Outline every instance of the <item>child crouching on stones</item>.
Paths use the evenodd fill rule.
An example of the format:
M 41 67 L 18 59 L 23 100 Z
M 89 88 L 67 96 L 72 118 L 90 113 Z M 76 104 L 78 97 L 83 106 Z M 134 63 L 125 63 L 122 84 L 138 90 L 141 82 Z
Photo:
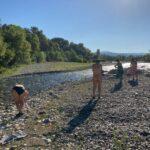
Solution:
M 26 100 L 27 102 L 27 97 L 29 96 L 29 92 L 26 90 L 24 86 L 20 84 L 16 84 L 12 89 L 12 96 L 16 106 L 19 112 L 16 116 L 17 117 L 19 117 L 23 115 L 23 112 L 22 112 L 25 105 L 27 105 Z

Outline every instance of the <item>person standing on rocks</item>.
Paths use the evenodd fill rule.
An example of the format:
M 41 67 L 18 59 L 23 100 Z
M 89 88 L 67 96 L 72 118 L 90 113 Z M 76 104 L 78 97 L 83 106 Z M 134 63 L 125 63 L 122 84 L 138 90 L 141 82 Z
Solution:
M 24 86 L 20 84 L 16 84 L 12 89 L 12 96 L 17 108 L 19 112 L 16 116 L 17 117 L 19 117 L 23 115 L 23 114 L 22 110 L 24 106 L 26 103 L 27 98 L 29 94 L 29 93 L 25 88 Z
M 96 89 L 98 88 L 98 98 L 100 98 L 101 92 L 102 78 L 102 65 L 100 64 L 100 60 L 96 60 L 95 65 L 94 63 L 92 67 L 93 75 L 93 98 L 95 98 Z
M 132 77 L 133 82 L 134 80 L 137 81 L 138 81 L 138 74 L 137 65 L 137 61 L 134 57 L 133 59 L 132 57 L 129 71 L 129 73 Z
M 122 64 L 119 59 L 115 60 L 117 61 L 117 64 L 115 66 L 116 70 L 117 68 L 116 73 L 116 78 L 119 79 L 119 83 L 122 84 L 123 76 L 124 71 L 123 68 Z

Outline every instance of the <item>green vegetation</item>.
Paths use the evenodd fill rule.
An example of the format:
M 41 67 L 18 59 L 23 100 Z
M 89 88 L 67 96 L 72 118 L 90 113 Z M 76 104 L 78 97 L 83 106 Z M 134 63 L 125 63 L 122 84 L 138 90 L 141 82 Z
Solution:
M 113 56 L 101 55 L 101 59 L 105 61 L 107 60 L 108 61 L 113 61 L 118 59 L 122 61 L 131 61 L 132 57 L 133 58 L 132 54 L 131 56 L 121 56 L 123 55 Z M 150 53 L 148 53 L 143 56 L 134 56 L 135 59 L 136 57 L 137 61 L 139 61 L 150 62 Z
M 19 72 L 21 73 L 23 72 L 32 73 L 47 72 L 52 72 L 63 71 L 67 71 L 80 70 L 88 68 L 93 64 L 89 63 L 84 63 L 68 62 L 46 62 L 48 63 L 33 64 L 21 67 Z
M 0 75 L 0 78 L 9 76 L 13 75 L 28 74 L 36 73 L 49 72 L 55 72 L 68 71 L 81 70 L 86 69 L 90 67 L 91 67 L 92 63 L 86 63 L 70 62 L 48 62 L 44 63 L 38 63 L 26 65 L 18 65 L 8 69 L 4 68 L 3 67 L 2 71 Z
M 59 61 L 72 62 L 89 62 L 92 60 L 93 54 L 89 49 L 85 47 L 82 43 L 76 44 L 62 38 L 58 38 L 48 39 L 43 33 L 43 32 L 36 27 L 31 27 L 30 29 L 22 28 L 19 26 L 13 25 L 9 25 L 3 24 L 5 25 L 0 25 L 0 70 L 3 70 L 3 68 L 10 68 L 10 67 L 22 64 L 38 63 L 43 62 Z
M 25 65 L 17 65 L 12 67 L 7 68 L 1 67 L 0 74 L 0 79 L 6 77 L 8 77 L 12 75 L 16 75 L 20 73 L 19 72 L 20 68 L 23 68 L 21 67 Z
M 44 35 L 42 30 L 40 30 L 36 27 L 31 27 L 30 29 L 19 27 L 21 26 L 3 24 L 2 26 L 0 23 L 0 74 L 9 74 L 14 70 L 16 66 L 25 64 L 38 63 L 59 61 L 64 62 L 81 62 L 83 63 L 90 62 L 94 59 L 101 59 L 105 61 L 112 61 L 118 59 L 122 60 L 123 61 L 130 61 L 132 56 L 127 57 L 123 56 L 119 56 L 115 57 L 111 56 L 100 55 L 100 50 L 98 49 L 96 53 L 93 53 L 81 43 L 77 44 L 70 42 L 69 41 L 62 38 L 55 38 L 49 39 Z M 136 57 L 138 61 L 139 60 L 150 62 L 150 54 L 146 54 L 148 55 Z M 63 68 L 60 69 L 63 70 Z

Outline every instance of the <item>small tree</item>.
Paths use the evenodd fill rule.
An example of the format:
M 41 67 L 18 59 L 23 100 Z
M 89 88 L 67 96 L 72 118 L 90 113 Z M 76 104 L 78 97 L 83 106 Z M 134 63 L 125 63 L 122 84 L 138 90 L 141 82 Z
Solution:
M 43 62 L 45 61 L 46 57 L 45 53 L 40 51 L 36 51 L 33 55 L 33 61 L 38 63 Z

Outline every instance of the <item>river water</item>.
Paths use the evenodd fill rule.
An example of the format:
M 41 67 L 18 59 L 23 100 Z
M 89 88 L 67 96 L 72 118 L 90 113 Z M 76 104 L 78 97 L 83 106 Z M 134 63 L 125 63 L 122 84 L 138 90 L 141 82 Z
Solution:
M 4 102 L 10 100 L 10 92 L 13 86 L 17 83 L 23 84 L 24 85 L 29 89 L 30 93 L 31 96 L 40 92 L 48 89 L 52 87 L 57 85 L 62 84 L 65 82 L 70 82 L 79 81 L 87 79 L 90 79 L 92 76 L 92 70 L 90 69 L 86 69 L 88 70 L 76 71 L 69 72 L 53 73 L 34 74 L 32 75 L 24 75 L 13 77 L 11 77 L 0 80 L 0 102 Z M 138 65 L 139 69 L 143 69 L 146 70 L 150 69 L 150 63 L 139 63 Z M 114 65 L 111 65 L 107 66 L 103 66 L 103 70 L 107 72 L 114 68 Z M 130 64 L 128 63 L 124 63 L 123 66 L 124 68 L 128 68 Z

